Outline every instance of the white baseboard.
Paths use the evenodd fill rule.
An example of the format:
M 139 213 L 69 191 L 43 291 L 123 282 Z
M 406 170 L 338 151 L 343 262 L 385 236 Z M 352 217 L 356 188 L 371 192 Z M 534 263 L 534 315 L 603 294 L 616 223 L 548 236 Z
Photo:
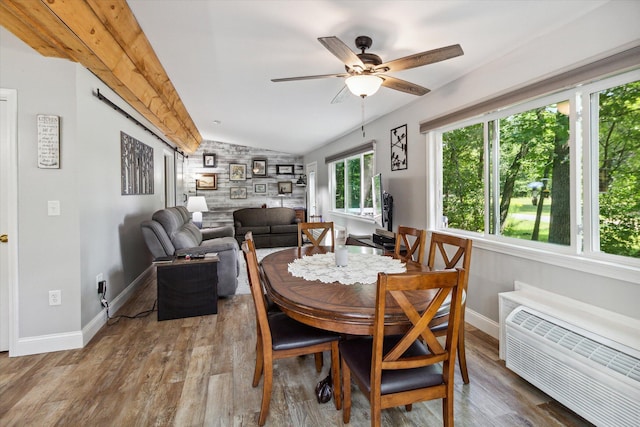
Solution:
M 15 347 L 10 353 L 10 357 L 22 356 L 82 348 L 89 342 L 106 323 L 107 319 L 106 314 L 106 309 L 102 309 L 81 331 L 76 331 L 22 338 L 18 339 Z M 110 303 L 110 310 L 113 314 L 126 303 L 140 284 L 144 283 L 148 275 L 152 273 L 154 267 L 152 264 L 144 271 Z
M 69 332 L 21 338 L 18 339 L 15 347 L 10 353 L 10 357 L 22 356 L 66 350 L 81 348 L 83 347 L 82 339 L 82 335 L 80 331 Z
M 126 288 L 116 297 L 113 301 L 109 302 L 110 315 L 112 315 L 118 311 L 131 297 L 133 293 L 137 289 L 140 284 L 144 283 L 148 276 L 153 272 L 154 266 L 152 265 L 146 269 Z M 83 346 L 87 344 L 107 322 L 107 317 L 106 308 L 103 308 L 82 330 L 83 342 Z
M 472 310 L 471 311 L 467 306 L 465 314 L 465 321 L 471 325 L 486 333 L 494 338 L 499 339 L 500 330 L 499 323 L 492 320 Z

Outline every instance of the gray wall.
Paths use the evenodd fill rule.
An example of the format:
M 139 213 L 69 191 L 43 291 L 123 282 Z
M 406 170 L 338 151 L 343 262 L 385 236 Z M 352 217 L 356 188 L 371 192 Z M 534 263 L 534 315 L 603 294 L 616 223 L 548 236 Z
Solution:
M 420 98 L 408 106 L 365 125 L 367 140 L 376 139 L 376 172 L 383 172 L 383 187 L 394 197 L 394 230 L 399 225 L 404 225 L 432 229 L 436 222 L 432 198 L 427 190 L 433 184 L 427 165 L 431 162 L 428 137 L 419 133 L 419 122 L 431 119 L 537 81 L 546 76 L 562 72 L 624 50 L 640 43 L 640 29 L 636 18 L 640 13 L 640 2 L 610 2 L 584 15 L 574 22 L 535 40 L 523 41 L 521 48 L 491 63 L 481 64 L 462 78 Z M 469 287 L 469 299 L 467 305 L 472 311 L 498 322 L 498 293 L 511 290 L 516 280 L 633 317 L 640 318 L 637 302 L 640 301 L 640 270 L 618 266 L 604 266 L 595 262 L 579 261 L 564 256 L 549 262 L 530 251 L 518 251 L 480 236 L 475 236 Z M 319 149 L 305 155 L 305 164 L 316 161 L 318 165 L 319 205 L 324 217 L 346 226 L 349 233 L 356 234 L 371 233 L 376 226 L 365 220 L 354 220 L 329 212 L 328 178 L 324 158 L 363 143 L 361 130 L 357 130 Z M 408 170 L 390 171 L 390 130 L 404 123 L 408 124 Z
M 217 173 L 217 190 L 197 190 L 197 195 L 206 197 L 209 212 L 203 213 L 203 226 L 207 227 L 227 225 L 233 225 L 232 212 L 237 209 L 248 207 L 260 207 L 265 204 L 269 207 L 280 207 L 281 203 L 285 207 L 306 207 L 306 188 L 294 185 L 300 176 L 304 174 L 303 157 L 290 154 L 221 142 L 204 140 L 196 152 L 189 156 L 185 164 L 185 188 L 187 197 L 196 195 L 196 187 L 195 182 L 199 173 Z M 229 181 L 230 163 L 246 164 L 247 168 L 247 181 Z M 252 163 L 253 159 L 267 159 L 267 177 L 252 176 Z M 277 182 L 292 182 L 293 192 L 289 195 L 282 197 L 278 196 Z M 247 199 L 230 199 L 230 187 L 245 187 L 247 191 Z M 276 165 L 291 165 L 295 165 L 295 175 L 276 175 Z M 203 153 L 212 153 L 216 155 L 216 168 L 203 167 Z M 254 184 L 267 184 L 267 193 L 254 193 Z
M 131 109 L 92 74 L 82 67 L 69 61 L 43 57 L 0 27 L 0 87 L 18 90 L 18 262 L 19 339 L 70 334 L 79 334 L 101 312 L 101 308 L 96 289 L 96 275 L 102 273 L 108 284 L 108 296 L 110 301 L 137 278 L 150 263 L 150 257 L 142 239 L 139 222 L 164 205 L 163 182 L 163 154 L 169 150 L 155 138 L 92 95 L 96 89 L 131 113 Z M 155 177 L 155 194 L 142 196 L 120 196 L 120 130 L 154 148 Z M 36 114 L 59 115 L 61 122 L 61 169 L 37 169 Z M 48 290 L 62 290 L 62 305 L 48 306 Z M 47 216 L 48 200 L 60 200 L 61 216 Z

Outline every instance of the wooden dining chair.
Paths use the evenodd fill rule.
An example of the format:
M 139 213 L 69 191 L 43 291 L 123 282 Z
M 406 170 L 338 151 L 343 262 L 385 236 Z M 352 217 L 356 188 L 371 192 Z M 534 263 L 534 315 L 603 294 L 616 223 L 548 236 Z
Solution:
M 305 237 L 312 243 L 314 247 L 318 247 L 322 245 L 322 242 L 326 236 L 330 233 L 331 239 L 331 251 L 333 252 L 335 248 L 334 222 L 302 222 L 298 224 L 298 248 L 303 247 L 303 241 Z M 314 230 L 320 230 L 320 234 L 316 237 L 314 235 Z
M 461 326 L 457 351 L 461 374 L 465 384 L 469 384 L 469 378 L 466 360 L 464 326 L 466 306 L 466 301 L 472 246 L 472 240 L 440 233 L 432 232 L 427 263 L 431 270 L 440 268 L 447 269 L 461 267 L 464 274 L 462 282 L 464 292 L 463 297 L 461 315 Z M 448 324 L 450 305 L 446 301 L 436 315 L 432 324 L 432 329 L 437 336 L 442 336 L 446 334 Z
M 333 384 L 339 384 L 339 355 L 338 348 L 339 334 L 311 327 L 294 320 L 283 313 L 267 313 L 266 303 L 253 241 L 248 240 L 242 243 L 242 248 L 248 268 L 250 286 L 255 308 L 257 331 L 256 354 L 256 362 L 252 386 L 257 387 L 261 377 L 264 377 L 261 408 L 258 422 L 260 426 L 264 425 L 269 411 L 273 380 L 273 364 L 274 360 L 310 354 L 321 354 L 327 350 L 331 352 L 331 372 Z M 336 409 L 341 409 L 341 398 L 340 387 L 334 387 L 333 394 Z M 316 363 L 316 370 L 320 371 Z
M 396 238 L 394 253 L 396 257 L 405 261 L 410 260 L 422 264 L 424 259 L 426 239 L 426 230 L 403 226 L 399 226 Z M 405 250 L 404 254 L 401 252 L 404 245 Z
M 442 399 L 444 426 L 453 426 L 453 419 L 455 354 L 460 323 L 462 288 L 462 273 L 461 269 L 431 272 L 391 274 L 382 273 L 378 274 L 373 336 L 357 338 L 341 341 L 339 347 L 342 361 L 343 395 L 343 422 L 348 423 L 350 419 L 351 403 L 351 376 L 368 399 L 371 407 L 371 426 L 381 426 L 381 409 L 404 405 L 409 412 L 413 403 L 426 400 Z M 446 343 L 443 347 L 429 328 L 429 323 L 442 303 L 450 295 L 451 301 L 451 320 L 448 325 Z M 385 316 L 389 308 L 396 310 L 399 306 L 411 323 L 410 329 L 403 335 L 385 335 Z M 414 306 L 413 302 L 419 294 L 425 294 L 421 301 L 430 301 L 426 308 Z

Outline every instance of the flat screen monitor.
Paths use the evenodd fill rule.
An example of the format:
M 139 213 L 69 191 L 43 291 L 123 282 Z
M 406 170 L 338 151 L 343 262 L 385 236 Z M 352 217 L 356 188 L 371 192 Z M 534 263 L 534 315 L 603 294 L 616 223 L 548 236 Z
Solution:
M 373 216 L 375 223 L 384 228 L 383 201 L 383 191 L 381 173 L 372 176 L 372 198 Z

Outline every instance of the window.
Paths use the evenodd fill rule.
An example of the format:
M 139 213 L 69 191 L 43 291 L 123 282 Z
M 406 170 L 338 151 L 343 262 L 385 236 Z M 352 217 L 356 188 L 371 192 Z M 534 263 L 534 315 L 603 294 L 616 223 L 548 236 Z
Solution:
M 593 226 L 595 230 L 594 250 L 606 253 L 640 258 L 640 80 L 600 91 L 591 94 L 591 106 L 593 150 L 597 150 L 597 179 L 598 183 L 593 190 L 598 192 L 597 211 L 592 216 L 598 220 Z
M 374 171 L 374 151 L 367 151 L 367 152 L 355 155 L 329 163 L 329 169 L 332 183 L 333 201 L 333 210 L 340 212 L 355 215 L 373 217 L 372 196 L 371 187 L 372 183 L 371 179 Z
M 512 243 L 520 241 L 525 245 L 544 244 L 549 252 L 554 247 L 595 257 L 618 256 L 640 258 L 640 90 L 639 71 L 634 72 L 576 88 L 486 115 L 475 120 L 455 125 L 437 132 L 441 143 L 441 204 L 443 219 L 442 226 L 507 239 Z

